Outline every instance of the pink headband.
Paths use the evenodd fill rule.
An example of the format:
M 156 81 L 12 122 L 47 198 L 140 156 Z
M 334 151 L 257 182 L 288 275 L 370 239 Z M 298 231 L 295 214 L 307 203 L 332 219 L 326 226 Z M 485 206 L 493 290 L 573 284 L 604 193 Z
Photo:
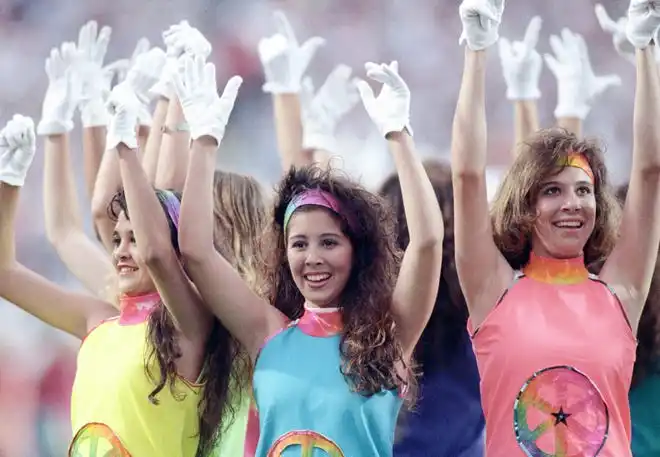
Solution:
M 288 225 L 293 214 L 296 210 L 304 206 L 314 205 L 327 208 L 345 220 L 350 225 L 352 224 L 347 215 L 342 213 L 339 201 L 330 193 L 317 188 L 313 189 L 307 189 L 294 196 L 289 203 L 285 211 L 283 226 L 285 232 L 286 232 Z

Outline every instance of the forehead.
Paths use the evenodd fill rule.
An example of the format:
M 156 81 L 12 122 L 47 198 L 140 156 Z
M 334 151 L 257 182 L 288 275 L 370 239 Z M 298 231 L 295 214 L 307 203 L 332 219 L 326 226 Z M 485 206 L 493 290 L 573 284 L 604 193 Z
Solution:
M 132 225 L 130 221 L 126 216 L 125 212 L 123 210 L 118 216 L 118 218 L 115 227 L 115 231 L 120 232 L 132 231 Z
M 580 168 L 572 166 L 565 166 L 560 172 L 553 175 L 547 176 L 543 181 L 544 185 L 546 183 L 553 182 L 565 184 L 574 184 L 579 182 L 583 182 L 592 183 L 591 179 L 587 173 Z
M 318 207 L 304 207 L 303 209 L 299 209 L 294 212 L 290 220 L 288 227 L 288 233 L 289 237 L 302 235 L 307 236 L 312 236 L 325 233 L 333 233 L 342 234 L 339 218 L 326 208 Z

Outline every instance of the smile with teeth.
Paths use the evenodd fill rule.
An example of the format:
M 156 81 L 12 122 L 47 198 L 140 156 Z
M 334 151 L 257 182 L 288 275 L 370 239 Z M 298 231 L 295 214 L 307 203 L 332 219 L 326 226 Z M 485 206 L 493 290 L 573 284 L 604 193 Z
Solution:
M 125 274 L 134 272 L 138 270 L 137 268 L 128 266 L 122 266 L 118 267 L 119 274 Z
M 330 278 L 331 275 L 328 273 L 316 273 L 312 274 L 308 274 L 304 275 L 305 280 L 309 282 L 315 283 L 322 282 Z
M 583 222 L 579 221 L 558 221 L 560 222 L 555 222 L 554 225 L 561 228 L 580 228 L 583 226 Z

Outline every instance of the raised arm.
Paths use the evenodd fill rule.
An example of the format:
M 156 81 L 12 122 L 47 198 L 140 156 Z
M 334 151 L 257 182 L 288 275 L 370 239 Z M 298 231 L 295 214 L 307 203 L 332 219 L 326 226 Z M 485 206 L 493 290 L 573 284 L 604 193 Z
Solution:
M 128 210 L 136 242 L 136 247 L 148 270 L 165 305 L 172 315 L 177 328 L 185 339 L 203 344 L 207 339 L 212 323 L 212 316 L 202 305 L 198 296 L 183 269 L 172 241 L 172 237 L 167 218 L 141 165 L 137 153 L 137 143 L 136 128 L 138 120 L 139 103 L 132 91 L 124 89 L 121 85 L 114 88 L 110 98 L 110 102 L 115 111 L 109 128 L 107 144 L 111 153 L 118 153 L 121 174 Z M 172 208 L 172 219 L 176 227 L 178 216 L 177 212 L 179 203 L 174 194 L 169 194 L 167 206 Z
M 214 65 L 199 58 L 186 58 L 186 69 L 183 75 L 175 78 L 178 94 L 184 105 L 186 118 L 191 127 L 193 142 L 181 209 L 179 241 L 186 268 L 206 304 L 228 329 L 245 347 L 254 358 L 265 341 L 285 324 L 285 318 L 278 310 L 256 295 L 233 267 L 215 249 L 213 243 L 213 182 L 215 155 L 222 138 L 242 80 L 237 76 L 229 80 L 221 98 L 217 94 Z
M 660 7 L 651 2 L 632 0 L 629 12 L 628 37 L 637 48 L 637 72 L 633 127 L 633 150 L 631 175 L 618 242 L 601 270 L 601 278 L 615 289 L 626 310 L 630 324 L 636 330 L 649 289 L 656 262 L 660 237 L 660 131 L 657 124 L 660 117 L 660 78 L 654 57 L 654 46 L 650 45 L 654 33 L 660 26 Z
M 514 273 L 494 243 L 488 204 L 485 172 L 487 160 L 486 144 L 485 81 L 486 49 L 497 41 L 499 24 L 503 10 L 503 0 L 465 0 L 459 9 L 464 29 L 463 35 L 467 41 L 463 73 L 452 130 L 451 157 L 452 174 L 455 208 L 455 252 L 457 272 L 467 303 L 473 325 L 478 327 L 511 281 Z M 494 16 L 490 19 L 482 16 L 482 11 L 491 11 Z
M 263 87 L 264 92 L 272 94 L 275 126 L 278 148 L 283 169 L 286 173 L 292 166 L 300 167 L 311 163 L 313 159 L 311 152 L 303 148 L 303 125 L 301 121 L 301 81 L 305 72 L 318 48 L 325 42 L 322 38 L 314 37 L 299 45 L 292 27 L 283 12 L 277 10 L 274 15 L 278 32 L 272 36 L 261 39 L 258 45 L 258 53 L 264 70 L 266 81 Z
M 390 65 L 369 63 L 365 65 L 369 77 L 384 85 L 377 98 L 367 83 L 360 80 L 358 86 L 365 108 L 382 135 L 388 139 L 389 148 L 393 156 L 400 182 L 410 241 L 406 249 L 392 299 L 392 311 L 398 327 L 398 332 L 405 355 L 410 358 L 430 316 L 436 299 L 442 263 L 442 243 L 444 235 L 444 226 L 441 212 L 433 188 L 420 160 L 415 152 L 409 120 L 410 102 L 410 91 L 405 82 L 398 74 L 398 63 L 393 61 Z
M 35 152 L 35 142 L 34 125 L 30 118 L 16 115 L 0 133 L 0 192 L 0 296 L 50 325 L 82 339 L 98 322 L 117 314 L 111 305 L 97 298 L 70 292 L 43 278 L 16 262 L 14 224 L 19 194 Z
M 547 54 L 544 56 L 547 65 L 555 76 L 557 80 L 557 104 L 554 114 L 557 121 L 557 125 L 581 137 L 583 121 L 588 114 L 595 99 L 609 87 L 622 84 L 620 79 L 617 75 L 595 76 L 589 58 L 587 47 L 582 36 L 567 29 L 563 29 L 560 37 L 554 35 L 550 37 L 550 44 L 555 56 Z
M 523 40 L 511 42 L 505 38 L 499 38 L 499 52 L 503 73 L 507 88 L 507 98 L 514 103 L 514 147 L 512 148 L 513 158 L 517 155 L 518 146 L 539 129 L 537 100 L 542 96 L 538 86 L 543 62 L 541 57 L 535 48 L 538 42 L 542 21 L 538 15 L 531 19 L 526 30 Z

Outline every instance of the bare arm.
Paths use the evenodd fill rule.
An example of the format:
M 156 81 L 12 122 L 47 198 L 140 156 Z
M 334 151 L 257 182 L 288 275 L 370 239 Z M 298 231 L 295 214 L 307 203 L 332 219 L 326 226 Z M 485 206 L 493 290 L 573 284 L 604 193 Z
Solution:
M 150 183 L 155 183 L 158 166 L 159 155 L 163 136 L 162 127 L 164 126 L 169 105 L 169 100 L 163 97 L 159 97 L 156 106 L 153 117 L 153 121 L 146 143 L 142 160 L 142 165 L 146 173 Z
M 103 320 L 117 314 L 116 310 L 108 303 L 96 298 L 69 291 L 47 280 L 17 263 L 15 255 L 15 235 L 13 227 L 20 189 L 0 182 L 0 296 L 46 323 L 81 339 L 95 326 Z
M 430 317 L 436 298 L 442 263 L 442 243 L 444 235 L 444 226 L 441 212 L 432 186 L 420 160 L 415 152 L 412 139 L 406 131 L 389 134 L 388 141 L 393 156 L 400 182 L 410 241 L 406 249 L 394 292 L 392 310 L 395 317 L 404 351 L 407 357 L 411 357 L 416 344 Z
M 580 118 L 574 117 L 561 117 L 557 119 L 557 126 L 563 128 L 579 137 L 582 135 L 582 126 L 583 122 Z
M 204 136 L 193 142 L 181 210 L 179 234 L 179 242 L 187 270 L 193 280 L 205 303 L 227 328 L 246 348 L 254 359 L 267 338 L 285 325 L 285 317 L 275 308 L 255 294 L 236 271 L 215 249 L 213 245 L 213 180 L 215 157 L 218 145 L 212 138 Z
M 83 128 L 83 133 L 82 137 L 83 145 L 83 158 L 85 181 L 88 198 L 92 200 L 96 180 L 105 147 L 106 128 L 103 126 L 96 126 L 92 127 L 87 127 Z
M 513 149 L 513 158 L 517 157 L 517 150 L 520 145 L 539 129 L 538 107 L 535 99 L 529 100 L 518 100 L 514 102 L 514 128 L 515 146 Z
M 164 303 L 172 315 L 177 328 L 188 341 L 205 343 L 212 324 L 212 316 L 204 307 L 183 270 L 171 241 L 171 237 L 166 217 L 141 165 L 136 151 L 121 143 L 117 148 L 119 156 L 121 174 L 138 251 L 144 260 Z
M 168 131 L 162 138 L 162 142 L 158 160 L 158 166 L 155 181 L 155 187 L 162 189 L 173 189 L 179 191 L 183 190 L 188 162 L 190 143 L 190 133 L 186 131 L 175 130 L 186 123 L 178 98 L 173 95 L 168 104 L 165 127 Z
M 112 235 L 115 226 L 115 222 L 111 220 L 108 214 L 108 206 L 114 195 L 121 189 L 121 179 L 119 169 L 119 162 L 117 154 L 106 151 L 103 156 L 97 177 L 92 200 L 92 214 L 95 227 L 101 241 L 107 252 L 111 253 L 113 249 Z
M 654 46 L 650 46 L 643 50 L 637 50 L 637 71 L 634 115 L 632 168 L 628 192 L 624 209 L 619 239 L 601 272 L 601 278 L 615 288 L 626 310 L 629 321 L 635 331 L 638 324 L 649 289 L 660 243 L 660 132 L 656 126 L 660 117 L 660 79 L 654 57 Z
M 313 163 L 312 151 L 303 151 L 302 138 L 302 129 L 301 112 L 299 95 L 294 93 L 287 93 L 285 94 L 274 94 L 272 98 L 273 102 L 274 116 L 278 148 L 280 155 L 283 170 L 286 172 L 293 166 L 299 167 Z
M 67 268 L 79 279 L 84 286 L 98 297 L 105 297 L 108 284 L 114 273 L 109 257 L 100 247 L 85 234 L 79 206 L 71 164 L 68 138 L 67 134 L 45 136 L 44 189 L 43 193 L 46 236 Z
M 458 276 L 465 295 L 473 325 L 478 327 L 506 288 L 513 275 L 512 270 L 494 243 L 488 206 L 485 173 L 486 165 L 485 69 L 486 57 L 484 51 L 472 51 L 466 48 L 463 76 L 453 123 L 451 153 L 455 211 L 455 253 Z

